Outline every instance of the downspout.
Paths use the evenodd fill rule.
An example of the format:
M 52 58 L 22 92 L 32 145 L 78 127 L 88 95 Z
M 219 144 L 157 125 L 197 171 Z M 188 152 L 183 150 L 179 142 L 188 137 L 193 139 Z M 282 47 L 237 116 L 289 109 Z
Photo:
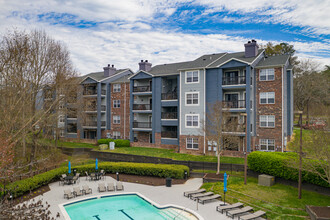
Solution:
M 204 128 L 205 128 L 206 118 L 205 120 L 206 114 L 206 90 L 205 88 L 206 84 L 206 70 L 204 67 L 204 104 L 203 102 L 204 106 L 204 117 L 203 115 L 204 121 L 203 119 L 204 123 Z M 206 148 L 205 146 L 206 142 L 205 133 L 205 129 L 202 129 L 204 130 L 203 134 L 204 132 L 204 146 L 203 153 L 205 156 L 206 152 Z
M 284 116 L 283 118 L 284 114 L 284 100 L 283 102 L 284 98 L 284 71 L 283 73 L 284 69 L 282 65 L 282 152 L 284 152 L 284 131 L 283 133 L 284 129 Z

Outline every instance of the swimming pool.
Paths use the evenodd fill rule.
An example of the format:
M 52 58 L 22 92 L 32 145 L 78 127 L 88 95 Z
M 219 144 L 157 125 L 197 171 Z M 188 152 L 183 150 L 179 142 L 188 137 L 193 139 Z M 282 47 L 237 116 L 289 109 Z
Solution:
M 160 220 L 171 219 L 184 220 L 202 220 L 197 214 L 190 211 L 182 210 L 182 208 L 171 205 L 166 207 L 161 207 L 151 202 L 140 194 L 136 193 L 131 193 L 129 194 L 118 194 L 98 197 L 94 197 L 70 203 L 62 205 L 66 213 L 63 213 L 66 219 L 77 220 L 85 219 L 88 220 L 106 220 L 110 219 L 119 220 Z

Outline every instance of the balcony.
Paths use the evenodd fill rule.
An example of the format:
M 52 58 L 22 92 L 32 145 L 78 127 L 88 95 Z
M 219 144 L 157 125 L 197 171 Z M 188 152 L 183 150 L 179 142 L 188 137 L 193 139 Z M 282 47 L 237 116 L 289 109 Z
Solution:
M 238 125 L 230 128 L 226 127 L 224 128 L 224 132 L 233 133 L 242 133 L 246 131 L 246 127 L 244 123 L 243 125 Z
M 105 105 L 101 105 L 101 111 L 106 111 L 106 106 Z
M 152 128 L 152 123 L 150 122 L 133 122 L 133 128 Z
M 161 100 L 177 100 L 178 98 L 178 96 L 176 92 L 172 92 L 168 93 L 162 93 L 161 96 Z
M 151 92 L 152 90 L 150 86 L 134 86 L 133 88 L 133 92 Z
M 246 77 L 244 76 L 236 76 L 234 77 L 223 77 L 222 80 L 222 84 L 225 85 L 237 85 L 246 84 Z
M 177 131 L 162 131 L 161 134 L 161 138 L 177 138 Z
M 226 108 L 236 109 L 239 108 L 246 108 L 246 101 L 244 100 L 237 100 L 235 101 L 223 101 L 223 105 L 224 103 L 223 107 Z
M 152 110 L 152 105 L 148 104 L 133 104 L 133 110 L 138 110 L 142 111 L 147 110 Z
M 178 119 L 177 114 L 177 112 L 162 112 L 161 115 L 161 119 Z
M 85 96 L 92 95 L 97 95 L 97 90 L 95 89 L 85 89 L 83 92 L 84 97 Z M 106 95 L 106 90 L 104 89 L 101 90 L 101 95 Z
M 97 127 L 97 121 L 86 121 L 88 122 L 84 122 L 83 126 L 90 127 Z M 101 127 L 105 127 L 106 126 L 106 122 L 105 121 L 101 121 Z

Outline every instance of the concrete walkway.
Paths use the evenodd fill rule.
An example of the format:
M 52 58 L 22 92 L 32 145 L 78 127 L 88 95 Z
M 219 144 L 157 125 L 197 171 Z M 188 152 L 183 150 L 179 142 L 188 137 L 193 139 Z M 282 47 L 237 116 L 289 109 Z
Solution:
M 201 216 L 206 220 L 216 220 L 229 219 L 225 215 L 220 213 L 216 211 L 216 207 L 220 202 L 218 201 L 207 203 L 204 205 L 198 203 L 198 211 L 197 208 L 197 202 L 187 198 L 183 196 L 183 192 L 198 189 L 202 184 L 202 178 L 194 178 L 189 180 L 184 184 L 176 185 L 172 185 L 172 187 L 158 186 L 151 186 L 147 185 L 123 182 L 124 188 L 124 192 L 137 192 L 162 206 L 164 205 L 171 204 L 176 205 L 187 208 L 197 213 Z M 58 182 L 53 183 L 49 185 L 51 190 L 42 196 L 38 196 L 45 202 L 47 201 L 50 205 L 50 210 L 55 217 L 59 212 L 62 220 L 64 219 L 59 207 L 59 204 L 70 202 L 70 200 L 63 198 L 64 192 L 62 192 L 66 189 L 73 190 L 73 187 L 81 187 L 86 184 L 93 190 L 92 196 L 104 195 L 109 194 L 117 194 L 123 191 L 115 192 L 107 192 L 99 193 L 97 190 L 98 183 L 103 182 L 107 183 L 110 182 L 116 182 L 112 177 L 106 176 L 105 180 L 95 181 L 87 181 L 85 177 L 81 177 L 79 183 L 72 185 L 59 186 Z M 83 199 L 91 196 L 90 194 L 88 195 L 80 196 L 75 199 Z M 70 199 L 73 201 L 74 199 Z

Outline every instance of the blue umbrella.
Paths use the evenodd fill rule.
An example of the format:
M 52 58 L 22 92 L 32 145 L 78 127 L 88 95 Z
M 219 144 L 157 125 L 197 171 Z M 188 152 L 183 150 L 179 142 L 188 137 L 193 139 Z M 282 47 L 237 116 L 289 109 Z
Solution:
M 71 162 L 69 160 L 68 167 L 68 172 L 70 175 L 71 171 Z
M 227 191 L 227 175 L 228 174 L 224 173 L 224 206 L 225 204 L 225 194 Z
M 95 165 L 95 169 L 98 170 L 98 159 L 96 159 Z

